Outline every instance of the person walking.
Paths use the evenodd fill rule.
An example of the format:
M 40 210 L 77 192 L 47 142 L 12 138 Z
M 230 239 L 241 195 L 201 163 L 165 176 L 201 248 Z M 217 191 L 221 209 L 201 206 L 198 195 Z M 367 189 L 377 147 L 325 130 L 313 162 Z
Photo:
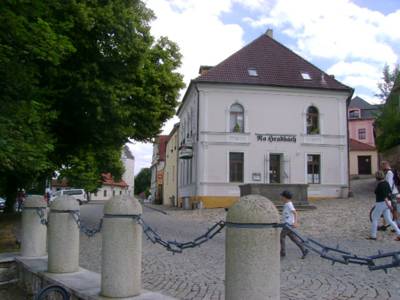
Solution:
M 298 227 L 298 216 L 293 204 L 291 200 L 293 195 L 290 191 L 285 190 L 280 194 L 281 200 L 285 203 L 284 206 L 282 216 L 282 222 L 289 226 L 294 228 Z M 280 238 L 280 244 L 281 248 L 280 253 L 281 258 L 286 256 L 286 247 L 285 240 L 287 236 L 298 246 L 302 253 L 302 259 L 304 259 L 308 253 L 308 249 L 304 248 L 300 239 L 287 228 L 283 227 L 281 231 Z
M 384 170 L 385 177 L 385 181 L 387 181 L 389 185 L 391 190 L 391 194 L 390 199 L 392 205 L 393 211 L 393 219 L 395 222 L 398 218 L 397 207 L 397 199 L 399 195 L 399 192 L 394 179 L 394 174 L 388 161 L 382 161 L 381 164 L 383 172 Z
M 378 183 L 375 189 L 376 200 L 375 207 L 372 214 L 371 235 L 367 239 L 373 240 L 377 240 L 377 232 L 379 219 L 383 215 L 386 222 L 388 224 L 394 229 L 397 235 L 395 241 L 400 241 L 400 231 L 397 225 L 391 217 L 390 212 L 393 209 L 391 205 L 390 199 L 391 189 L 388 182 L 385 179 L 385 175 L 383 171 L 378 171 L 375 176 Z

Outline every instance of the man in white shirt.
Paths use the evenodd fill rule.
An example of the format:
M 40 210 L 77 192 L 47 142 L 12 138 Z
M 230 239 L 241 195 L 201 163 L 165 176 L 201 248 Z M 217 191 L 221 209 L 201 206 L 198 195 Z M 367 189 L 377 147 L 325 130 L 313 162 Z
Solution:
M 381 164 L 383 170 L 385 174 L 385 181 L 388 182 L 389 186 L 390 186 L 392 195 L 391 202 L 392 207 L 393 211 L 392 210 L 393 215 L 393 219 L 395 222 L 398 218 L 398 210 L 397 199 L 399 196 L 399 192 L 394 180 L 394 174 L 388 161 L 382 161 Z
M 298 218 L 297 213 L 291 200 L 292 198 L 292 193 L 286 190 L 281 193 L 281 200 L 285 203 L 284 206 L 282 216 L 282 222 L 285 223 L 294 228 L 298 226 Z M 302 259 L 304 259 L 308 252 L 308 251 L 302 244 L 298 237 L 292 233 L 289 229 L 284 227 L 281 231 L 280 238 L 281 249 L 280 254 L 281 258 L 286 256 L 285 240 L 286 236 L 287 236 L 299 247 L 302 252 Z

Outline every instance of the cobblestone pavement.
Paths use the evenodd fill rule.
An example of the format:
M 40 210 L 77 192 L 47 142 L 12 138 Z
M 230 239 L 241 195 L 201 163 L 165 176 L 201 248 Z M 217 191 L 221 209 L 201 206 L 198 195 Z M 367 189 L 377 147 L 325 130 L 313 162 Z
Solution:
M 287 257 L 281 261 L 281 299 L 380 299 L 400 299 L 400 269 L 390 269 L 387 275 L 382 271 L 371 272 L 364 266 L 355 266 L 333 265 L 314 254 L 310 254 L 305 260 L 299 259 L 300 253 L 290 241 L 287 241 Z M 181 299 L 224 299 L 224 232 L 199 248 L 186 250 L 183 254 L 173 255 L 145 240 L 143 252 L 143 288 L 155 291 Z M 306 236 L 311 236 L 329 245 L 335 246 L 339 242 L 341 248 L 362 255 L 373 255 L 380 249 L 387 251 L 400 249 L 400 243 L 394 241 L 394 233 L 379 233 L 378 241 L 370 241 L 365 239 L 369 234 L 369 224 L 368 213 L 374 202 L 373 195 L 374 182 L 370 179 L 353 181 L 354 198 L 316 201 L 317 210 L 300 212 L 300 224 L 299 231 Z M 154 227 L 166 239 L 191 240 L 207 230 L 207 226 L 225 217 L 225 211 L 221 209 L 198 211 L 168 211 L 168 216 L 152 210 L 145 209 L 144 219 Z M 101 234 L 93 238 L 81 237 L 81 265 L 91 270 L 100 271 Z M 83 217 L 92 222 L 101 215 L 101 206 L 90 205 L 82 208 Z

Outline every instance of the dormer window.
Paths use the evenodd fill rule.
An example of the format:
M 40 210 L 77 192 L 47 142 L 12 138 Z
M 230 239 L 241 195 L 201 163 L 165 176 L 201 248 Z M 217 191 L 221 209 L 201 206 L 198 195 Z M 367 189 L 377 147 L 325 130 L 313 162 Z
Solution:
M 257 70 L 254 68 L 249 68 L 248 71 L 249 76 L 256 77 L 258 76 Z
M 309 73 L 305 72 L 301 72 L 301 75 L 304 80 L 311 80 L 311 77 Z
M 349 113 L 349 118 L 352 119 L 359 119 L 360 117 L 360 112 L 357 108 L 356 110 L 350 110 Z

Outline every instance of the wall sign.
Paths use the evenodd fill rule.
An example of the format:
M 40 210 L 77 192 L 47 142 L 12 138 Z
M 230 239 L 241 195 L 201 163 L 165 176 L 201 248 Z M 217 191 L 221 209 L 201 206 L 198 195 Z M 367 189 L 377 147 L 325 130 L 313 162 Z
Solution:
M 296 143 L 296 135 L 280 134 L 257 134 L 256 132 L 257 141 L 264 142 L 289 142 Z
M 192 146 L 182 145 L 179 149 L 179 158 L 182 159 L 191 159 L 193 156 L 193 150 Z

